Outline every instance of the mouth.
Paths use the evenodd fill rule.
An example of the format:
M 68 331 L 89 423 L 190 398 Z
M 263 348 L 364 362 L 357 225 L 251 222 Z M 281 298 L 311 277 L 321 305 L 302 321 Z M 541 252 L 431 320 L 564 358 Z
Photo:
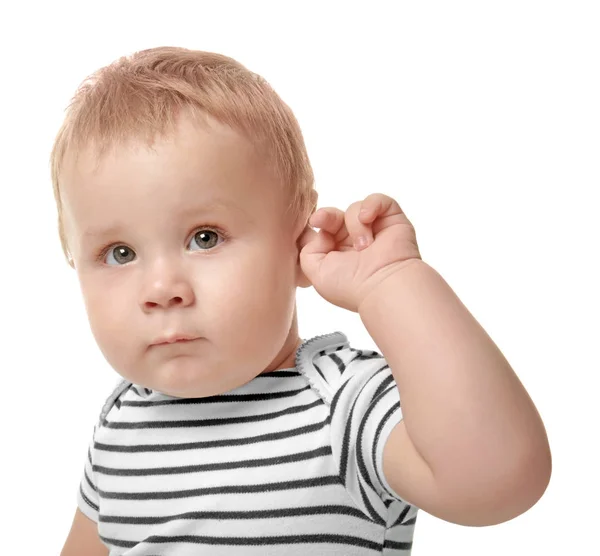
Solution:
M 193 336 L 187 335 L 171 335 L 173 336 L 162 337 L 153 342 L 152 342 L 151 346 L 155 346 L 162 345 L 190 343 L 201 338 Z

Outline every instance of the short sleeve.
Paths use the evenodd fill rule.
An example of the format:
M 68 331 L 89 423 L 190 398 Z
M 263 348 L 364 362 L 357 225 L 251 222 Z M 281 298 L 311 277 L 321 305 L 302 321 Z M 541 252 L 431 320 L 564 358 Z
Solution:
M 304 356 L 305 370 L 311 381 L 330 405 L 330 419 L 332 452 L 339 470 L 339 475 L 349 493 L 366 515 L 383 524 L 387 517 L 390 503 L 394 502 L 395 510 L 400 506 L 410 506 L 404 501 L 390 487 L 383 474 L 383 451 L 391 430 L 402 420 L 400 394 L 390 369 L 384 357 L 375 351 L 350 348 L 344 334 L 336 333 L 328 337 L 322 337 L 310 357 Z
M 352 350 L 354 356 L 345 366 L 341 373 L 340 382 L 333 396 L 330 412 L 331 418 L 332 450 L 338 461 L 341 479 L 355 500 L 359 500 L 372 518 L 387 513 L 387 508 L 380 502 L 392 498 L 398 499 L 397 495 L 389 488 L 383 473 L 383 449 L 391 431 L 402 419 L 399 392 L 386 360 L 377 352 L 364 352 Z M 344 354 L 338 354 L 341 360 Z
M 93 459 L 94 439 L 96 428 L 95 426 L 93 436 L 89 446 L 84 468 L 77 495 L 77 504 L 80 511 L 93 521 L 98 522 L 99 516 L 99 497 L 95 479 L 95 475 L 93 469 Z

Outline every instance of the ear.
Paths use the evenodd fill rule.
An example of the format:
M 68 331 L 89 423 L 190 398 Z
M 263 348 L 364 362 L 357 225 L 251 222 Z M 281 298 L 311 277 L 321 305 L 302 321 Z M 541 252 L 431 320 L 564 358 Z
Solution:
M 298 259 L 296 265 L 296 286 L 302 288 L 307 288 L 312 286 L 312 282 L 307 278 L 302 269 L 300 262 L 300 257 L 299 255 L 300 251 L 298 251 Z
M 302 270 L 300 262 L 300 255 L 307 233 L 314 232 L 308 223 L 308 219 L 316 210 L 318 194 L 315 190 L 311 190 L 311 210 L 305 222 L 299 222 L 298 227 L 295 231 L 296 242 L 298 254 L 296 266 L 296 272 L 297 280 L 296 278 L 297 287 L 306 288 L 310 287 L 313 285 Z M 302 230 L 298 229 L 303 225 Z
M 302 239 L 309 231 L 313 231 L 308 224 L 300 235 L 297 241 L 297 249 L 296 274 L 296 283 L 297 287 L 306 288 L 313 285 L 303 272 L 302 267 L 300 261 L 300 253 L 302 249 Z

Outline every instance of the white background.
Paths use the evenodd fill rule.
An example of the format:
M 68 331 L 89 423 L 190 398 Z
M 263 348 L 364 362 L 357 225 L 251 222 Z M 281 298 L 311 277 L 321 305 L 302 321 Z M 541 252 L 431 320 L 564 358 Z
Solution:
M 527 513 L 506 524 L 483 528 L 459 527 L 421 513 L 416 528 L 413 555 L 600 555 L 598 535 L 599 461 L 598 374 L 600 370 L 598 193 L 600 189 L 600 18 L 598 2 L 567 1 L 271 2 L 105 2 L 14 3 L 0 9 L 1 149 L 0 225 L 2 234 L 1 281 L 2 470 L 2 554 L 58 554 L 72 521 L 78 484 L 95 419 L 116 378 L 96 348 L 88 328 L 75 274 L 61 258 L 48 164 L 51 145 L 72 94 L 84 77 L 122 55 L 153 46 L 172 45 L 226 53 L 267 78 L 294 110 L 303 129 L 314 168 L 322 205 L 342 208 L 374 191 L 395 196 L 415 225 L 423 258 L 442 274 L 504 352 L 528 390 L 545 421 L 553 451 L 554 473 L 545 497 Z M 375 347 L 356 316 L 326 303 L 312 290 L 299 291 L 300 334 L 305 337 L 341 329 L 357 347 Z

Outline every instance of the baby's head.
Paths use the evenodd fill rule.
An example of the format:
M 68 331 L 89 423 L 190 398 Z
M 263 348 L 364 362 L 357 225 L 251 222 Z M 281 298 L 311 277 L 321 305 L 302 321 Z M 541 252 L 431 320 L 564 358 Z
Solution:
M 104 356 L 117 372 L 134 383 L 178 397 L 200 397 L 224 392 L 243 384 L 261 372 L 278 368 L 294 353 L 298 340 L 295 305 L 295 287 L 308 285 L 298 263 L 299 240 L 316 205 L 313 176 L 299 126 L 291 111 L 263 79 L 224 55 L 167 47 L 142 51 L 102 69 L 82 83 L 70 106 L 51 153 L 51 171 L 59 217 L 59 231 L 64 253 L 78 275 L 92 331 Z

